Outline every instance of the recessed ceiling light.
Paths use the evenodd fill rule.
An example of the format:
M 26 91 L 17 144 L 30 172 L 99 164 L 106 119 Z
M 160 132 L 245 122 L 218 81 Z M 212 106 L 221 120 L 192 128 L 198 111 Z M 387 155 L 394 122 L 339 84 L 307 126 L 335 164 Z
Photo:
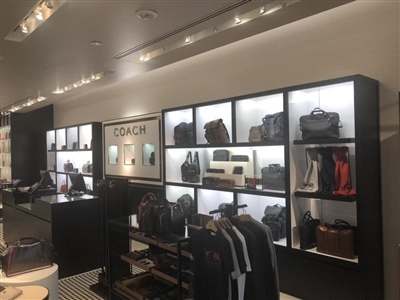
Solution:
M 95 46 L 102 46 L 102 42 L 100 41 L 92 41 L 91 40 L 90 45 Z
M 140 19 L 145 21 L 155 19 L 158 15 L 159 14 L 155 11 L 146 9 L 144 9 L 136 11 L 136 16 Z

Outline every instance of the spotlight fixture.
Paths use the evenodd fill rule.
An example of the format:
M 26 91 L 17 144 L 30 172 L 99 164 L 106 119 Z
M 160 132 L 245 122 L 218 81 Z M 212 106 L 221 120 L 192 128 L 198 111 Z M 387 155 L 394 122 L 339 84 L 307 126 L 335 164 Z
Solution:
M 25 38 L 31 34 L 50 17 L 56 11 L 63 5 L 64 5 L 67 0 L 58 0 L 53 3 L 49 1 L 38 0 L 35 4 L 14 28 L 14 29 L 9 32 L 4 39 L 7 40 L 17 42 L 22 42 Z
M 26 107 L 28 107 L 42 101 L 46 100 L 48 98 L 41 96 L 37 97 L 39 98 L 33 98 L 33 99 L 30 97 L 25 98 L 9 106 L 2 109 L 2 113 L 3 111 L 14 112 L 20 110 Z
M 142 9 L 137 11 L 136 12 L 136 16 L 140 19 L 145 21 L 152 20 L 156 18 L 157 18 L 158 14 L 156 11 L 147 9 Z
M 98 80 L 104 77 L 113 73 L 115 72 L 111 71 L 105 71 L 96 74 L 92 74 L 91 76 L 84 78 L 78 81 L 68 85 L 63 88 L 58 88 L 54 91 L 51 93 L 56 94 L 62 94 L 68 91 L 69 91 L 73 90 L 82 86 Z
M 102 42 L 100 41 L 92 41 L 91 40 L 90 45 L 95 46 L 102 46 Z
M 28 29 L 25 23 L 24 23 L 20 25 L 21 29 L 21 32 L 27 34 L 28 33 Z
M 47 1 L 46 0 L 45 5 L 48 9 L 53 9 L 54 8 L 52 2 L 51 1 Z
M 127 60 L 133 63 L 143 63 L 148 60 L 153 59 L 167 53 L 180 48 L 190 43 L 194 43 L 215 34 L 232 28 L 240 24 L 245 24 L 245 23 L 262 17 L 264 18 L 271 13 L 285 8 L 301 1 L 299 0 L 277 0 L 261 6 L 248 12 L 235 17 L 233 23 L 231 19 L 226 21 L 218 24 L 210 28 L 192 34 L 186 37 L 183 44 L 181 41 L 175 42 L 171 44 L 143 54 L 134 56 L 133 58 Z M 114 57 L 114 59 L 123 59 L 118 57 Z

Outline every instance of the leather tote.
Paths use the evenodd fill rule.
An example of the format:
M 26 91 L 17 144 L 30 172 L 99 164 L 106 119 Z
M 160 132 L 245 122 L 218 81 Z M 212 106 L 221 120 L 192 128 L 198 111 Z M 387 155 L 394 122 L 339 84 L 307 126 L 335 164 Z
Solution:
M 336 189 L 333 193 L 334 195 L 347 196 L 352 196 L 356 195 L 356 191 L 352 188 L 351 177 L 350 167 L 350 163 L 348 159 L 348 154 L 349 148 L 344 146 L 342 147 L 334 147 L 333 152 L 337 159 L 336 160 L 335 173 Z
M 316 237 L 316 229 L 319 224 L 320 226 L 320 221 L 319 219 L 315 219 L 311 216 L 311 212 L 307 211 L 304 215 L 301 224 L 299 224 L 300 247 L 300 249 L 304 250 L 313 248 L 317 246 Z
M 71 163 L 68 159 L 66 163 L 64 163 L 64 172 L 73 172 L 73 170 L 74 168 L 72 163 Z
M 308 158 L 308 166 L 302 185 L 296 190 L 302 192 L 314 193 L 319 191 L 320 183 L 319 161 L 318 158 L 318 148 L 307 148 L 306 151 L 306 155 Z
M 302 133 L 302 140 L 312 139 L 335 138 L 339 138 L 340 136 L 339 128 L 343 128 L 340 118 L 339 114 L 335 112 L 327 112 L 317 107 L 308 115 L 301 116 L 299 120 L 300 124 L 300 129 Z
M 264 140 L 279 140 L 283 139 L 285 131 L 284 120 L 284 113 L 282 112 L 277 112 L 279 113 L 264 115 L 266 116 L 262 119 L 263 125 L 265 129 L 265 133 Z
M 181 178 L 183 182 L 198 183 L 200 182 L 200 169 L 198 153 L 199 152 L 195 151 L 193 161 L 192 159 L 192 155 L 191 151 L 189 151 L 184 162 L 181 166 Z
M 252 126 L 249 130 L 249 134 L 248 141 L 251 142 L 259 142 L 263 141 L 266 135 L 265 134 L 265 129 L 264 125 L 260 125 L 256 126 Z
M 261 169 L 262 175 L 262 188 L 264 189 L 279 190 L 285 190 L 285 167 L 284 167 L 279 164 L 269 164 L 268 167 L 264 167 Z
M 25 273 L 50 267 L 53 265 L 54 253 L 54 246 L 45 239 L 40 239 L 28 237 L 21 239 L 13 245 L 9 245 L 4 251 L 1 256 L 2 268 L 7 277 L 13 276 Z
M 325 223 L 325 226 L 319 225 L 316 229 L 317 247 L 317 251 L 323 253 L 346 258 L 353 259 L 356 257 L 355 250 L 355 242 L 354 231 L 349 223 L 340 219 L 336 219 L 334 223 Z
M 321 157 L 321 168 L 320 175 L 321 183 L 322 187 L 320 188 L 321 192 L 331 194 L 336 188 L 336 183 L 335 174 L 336 164 L 333 158 L 333 151 L 332 147 L 319 147 L 318 151 Z

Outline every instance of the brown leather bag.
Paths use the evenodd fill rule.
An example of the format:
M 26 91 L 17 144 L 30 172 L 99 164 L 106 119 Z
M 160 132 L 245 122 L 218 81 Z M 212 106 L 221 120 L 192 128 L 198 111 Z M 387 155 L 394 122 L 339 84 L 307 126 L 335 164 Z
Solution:
M 350 224 L 342 220 L 336 220 L 335 223 L 325 223 L 325 226 L 319 225 L 316 229 L 317 247 L 317 251 L 323 253 L 346 258 L 353 259 L 356 257 L 355 253 L 354 232 Z
M 235 186 L 235 180 L 231 179 L 222 179 L 220 178 L 218 182 L 218 187 L 227 188 L 231 188 Z

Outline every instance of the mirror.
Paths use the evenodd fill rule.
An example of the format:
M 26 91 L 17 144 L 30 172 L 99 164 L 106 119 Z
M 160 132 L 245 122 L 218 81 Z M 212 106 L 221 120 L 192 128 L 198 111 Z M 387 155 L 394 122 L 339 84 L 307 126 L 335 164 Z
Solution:
M 135 165 L 135 145 L 133 144 L 125 144 L 124 147 L 124 164 L 127 165 Z
M 117 165 L 118 163 L 118 146 L 116 145 L 109 145 L 108 148 L 108 164 L 113 165 Z

